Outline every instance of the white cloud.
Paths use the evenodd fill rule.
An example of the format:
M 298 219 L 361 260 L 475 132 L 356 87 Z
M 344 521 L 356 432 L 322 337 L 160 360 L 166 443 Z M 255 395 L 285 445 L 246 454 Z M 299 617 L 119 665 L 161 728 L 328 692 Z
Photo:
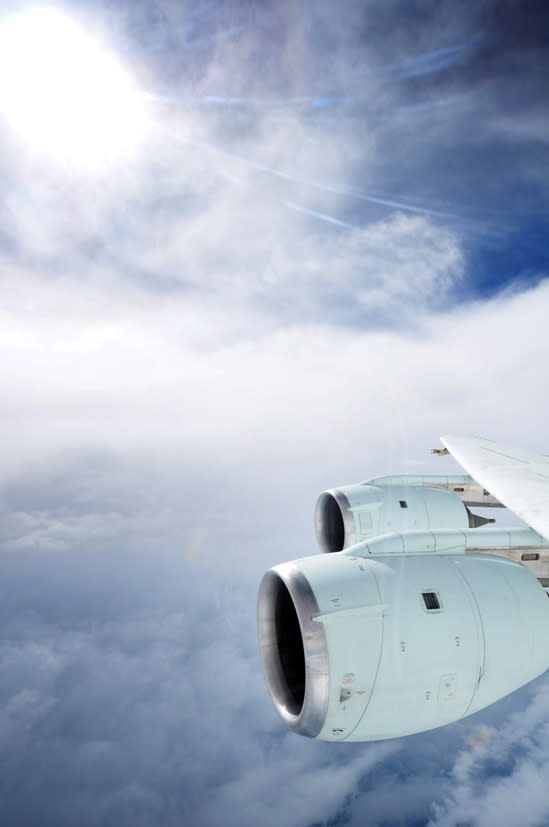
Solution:
M 259 331 L 259 319 L 254 317 L 245 337 L 242 331 L 228 344 L 229 332 L 240 324 L 183 297 L 147 299 L 118 291 L 109 299 L 96 288 L 65 281 L 46 286 L 25 279 L 9 288 L 0 331 L 1 348 L 11 356 L 0 368 L 7 403 L 1 413 L 5 440 L 4 469 L 60 451 L 99 448 L 135 451 L 141 458 L 151 452 L 213 459 L 221 450 L 226 464 L 253 450 L 254 465 L 293 454 L 318 467 L 326 461 L 367 474 L 369 464 L 405 464 L 409 457 L 416 461 L 442 431 L 476 432 L 544 447 L 545 372 L 548 357 L 543 314 L 549 288 L 543 285 L 524 294 L 510 295 L 432 316 L 417 316 L 415 302 L 409 304 L 415 327 L 407 331 L 345 329 L 307 324 Z M 330 451 L 318 452 L 330 433 Z
M 526 704 L 503 722 L 498 729 L 487 728 L 477 744 L 467 746 L 457 754 L 451 776 L 451 789 L 444 799 L 433 807 L 434 815 L 428 827 L 455 827 L 466 822 L 473 827 L 489 827 L 496 823 L 505 827 L 513 827 L 518 824 L 536 827 L 546 824 L 549 816 L 549 806 L 546 793 L 546 780 L 549 767 L 549 751 L 547 747 L 547 717 L 549 709 L 549 684 L 539 681 L 533 697 L 525 697 Z

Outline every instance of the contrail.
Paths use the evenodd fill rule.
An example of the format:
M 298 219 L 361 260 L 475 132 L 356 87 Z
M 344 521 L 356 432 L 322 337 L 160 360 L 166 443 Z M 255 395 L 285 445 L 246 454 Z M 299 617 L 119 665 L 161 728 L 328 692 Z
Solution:
M 230 109 L 237 108 L 264 109 L 268 108 L 277 109 L 292 107 L 298 108 L 306 106 L 314 110 L 322 110 L 330 107 L 351 104 L 371 103 L 371 96 L 306 96 L 277 99 L 266 99 L 213 95 L 186 97 L 142 91 L 141 95 L 146 98 L 162 104 L 175 105 L 185 107 L 207 107 L 212 106 Z M 449 104 L 465 95 L 457 95 L 434 102 L 395 108 L 390 111 L 412 110 L 434 106 Z M 383 112 L 373 110 L 374 117 L 383 117 Z
M 441 48 L 396 62 L 384 66 L 369 68 L 364 71 L 369 74 L 378 74 L 405 73 L 393 79 L 398 79 L 407 75 L 415 70 L 419 73 L 426 73 L 439 71 L 457 62 L 468 51 L 472 49 L 473 45 L 484 39 L 485 35 L 478 35 L 470 40 L 456 45 Z
M 310 216 L 335 226 L 338 226 L 347 229 L 359 229 L 356 226 L 328 214 L 317 211 L 295 202 L 281 199 L 276 199 L 284 206 L 293 210 Z M 217 168 L 217 173 L 232 184 L 243 189 L 252 190 L 252 188 L 244 181 L 226 170 L 221 168 Z
M 291 201 L 282 201 L 283 204 L 293 210 L 306 214 L 324 221 L 328 223 L 348 229 L 359 229 L 357 226 L 331 216 L 295 203 Z
M 348 229 L 358 229 L 358 227 L 328 214 L 311 209 L 295 202 L 277 198 L 276 200 L 284 206 L 288 208 L 302 213 L 330 224 Z M 254 188 L 237 176 L 222 168 L 217 167 L 216 171 L 221 177 L 237 187 L 250 191 Z
M 409 78 L 418 77 L 443 71 L 445 69 L 458 63 L 455 59 L 451 59 L 439 62 L 435 65 L 424 66 L 410 69 L 400 73 L 394 77 L 394 80 L 401 80 Z
M 339 195 L 343 195 L 355 198 L 362 201 L 378 205 L 390 207 L 413 213 L 422 214 L 437 218 L 454 218 L 451 214 L 409 204 L 391 199 L 380 198 L 367 193 L 363 193 L 352 188 L 337 186 L 318 181 L 298 177 L 286 172 L 252 160 L 227 151 L 208 143 L 183 138 L 170 130 L 161 129 L 161 131 L 176 141 L 208 152 L 226 157 L 244 164 L 253 169 L 287 181 Z
M 213 107 L 230 110 L 239 109 L 279 109 L 290 108 L 301 109 L 305 107 L 314 112 L 322 112 L 331 107 L 351 105 L 371 104 L 371 96 L 321 96 L 317 95 L 283 98 L 266 99 L 216 95 L 185 97 L 170 94 L 142 91 L 140 94 L 147 99 L 165 105 L 194 108 L 204 108 Z M 452 95 L 446 98 L 417 104 L 403 105 L 389 110 L 389 114 L 394 112 L 405 111 L 422 111 L 439 106 L 449 105 L 465 97 L 471 97 L 471 92 Z M 365 112 L 357 113 L 361 117 L 368 113 L 368 117 L 383 118 L 388 115 L 382 110 L 372 108 Z M 347 118 L 351 116 L 348 112 L 343 115 Z M 417 73 L 405 75 L 410 78 Z
M 436 210 L 429 208 L 416 205 L 391 198 L 386 198 L 369 194 L 368 195 L 357 192 L 351 189 L 340 188 L 337 190 L 333 190 L 341 193 L 372 203 L 384 206 L 392 207 L 398 209 L 414 213 L 427 215 L 432 217 L 445 218 L 449 219 L 454 218 L 453 214 Z
M 412 68 L 422 64 L 434 64 L 438 65 L 442 62 L 446 64 L 453 60 L 455 55 L 459 54 L 468 49 L 469 49 L 474 39 L 463 43 L 448 47 L 441 48 L 415 57 L 409 58 L 392 65 L 390 68 L 398 70 Z
M 293 106 L 298 107 L 306 105 L 316 108 L 322 108 L 336 104 L 351 102 L 366 102 L 367 98 L 352 96 L 307 96 L 265 99 L 229 96 L 213 95 L 186 97 L 177 96 L 166 94 L 160 94 L 143 91 L 142 94 L 149 99 L 162 103 L 173 104 L 185 106 L 224 106 L 228 108 L 237 107 L 264 108 L 275 108 Z
M 320 110 L 334 106 L 349 104 L 358 104 L 370 102 L 370 96 L 362 95 L 343 95 L 323 94 L 294 96 L 278 98 L 252 98 L 240 96 L 211 95 L 184 97 L 174 95 L 143 92 L 145 96 L 158 102 L 172 105 L 191 106 L 204 106 L 266 108 L 299 107 L 307 106 L 313 109 Z M 386 76 L 385 80 L 390 83 L 407 78 L 441 71 L 457 62 L 463 55 L 479 42 L 486 39 L 488 35 L 480 34 L 466 42 L 437 49 L 387 65 L 375 67 L 368 67 L 357 73 L 377 76 Z M 197 48 L 212 42 L 236 35 L 247 28 L 244 24 L 187 42 L 186 48 Z M 216 6 L 211 4 L 204 9 Z

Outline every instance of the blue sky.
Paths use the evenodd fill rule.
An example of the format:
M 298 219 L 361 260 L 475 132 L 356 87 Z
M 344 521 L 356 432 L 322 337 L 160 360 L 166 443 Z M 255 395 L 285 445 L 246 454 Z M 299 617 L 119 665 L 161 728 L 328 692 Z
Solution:
M 0 474 L 0 818 L 9 825 L 291 825 L 542 827 L 549 822 L 547 724 L 549 685 L 545 677 L 469 720 L 423 735 L 378 744 L 326 745 L 286 733 L 268 698 L 255 645 L 255 601 L 261 575 L 273 564 L 315 552 L 312 519 L 316 495 L 328 487 L 386 473 L 453 473 L 454 462 L 429 455 L 442 433 L 473 433 L 547 452 L 547 272 L 548 117 L 545 43 L 549 24 L 544 4 L 420 2 L 141 2 L 50 4 L 114 54 L 135 81 L 150 129 L 120 154 L 86 165 L 60 135 L 59 146 L 41 146 L 39 130 L 26 139 L 1 115 L 0 320 L 3 456 Z M 0 12 L 0 32 L 12 15 L 30 15 L 37 6 L 10 1 Z M 68 105 L 86 115 L 86 96 Z

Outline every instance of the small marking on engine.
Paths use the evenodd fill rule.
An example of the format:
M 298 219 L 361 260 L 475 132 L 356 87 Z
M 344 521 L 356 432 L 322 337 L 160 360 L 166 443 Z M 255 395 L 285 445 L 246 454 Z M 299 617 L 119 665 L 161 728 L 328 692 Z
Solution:
M 450 674 L 448 675 L 443 675 L 440 680 L 439 693 L 439 700 L 443 702 L 449 702 L 455 700 L 457 695 L 457 674 Z

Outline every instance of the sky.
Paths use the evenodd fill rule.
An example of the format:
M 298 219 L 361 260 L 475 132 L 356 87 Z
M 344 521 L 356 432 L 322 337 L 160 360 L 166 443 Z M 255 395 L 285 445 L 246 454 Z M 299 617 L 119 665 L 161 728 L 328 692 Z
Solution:
M 547 370 L 549 122 L 546 52 L 549 21 L 546 3 L 291 0 L 263 3 L 225 0 L 26 3 L 6 0 L 0 11 L 0 324 L 3 452 L 0 474 L 0 821 L 13 827 L 222 825 L 394 827 L 547 827 L 549 681 L 544 677 L 471 718 L 423 735 L 370 744 L 325 744 L 286 732 L 268 697 L 256 648 L 256 594 L 263 572 L 280 562 L 316 553 L 312 511 L 321 490 L 387 473 L 455 473 L 455 462 L 429 455 L 442 433 L 476 434 L 547 453 Z M 103 63 L 80 64 L 99 49 Z

